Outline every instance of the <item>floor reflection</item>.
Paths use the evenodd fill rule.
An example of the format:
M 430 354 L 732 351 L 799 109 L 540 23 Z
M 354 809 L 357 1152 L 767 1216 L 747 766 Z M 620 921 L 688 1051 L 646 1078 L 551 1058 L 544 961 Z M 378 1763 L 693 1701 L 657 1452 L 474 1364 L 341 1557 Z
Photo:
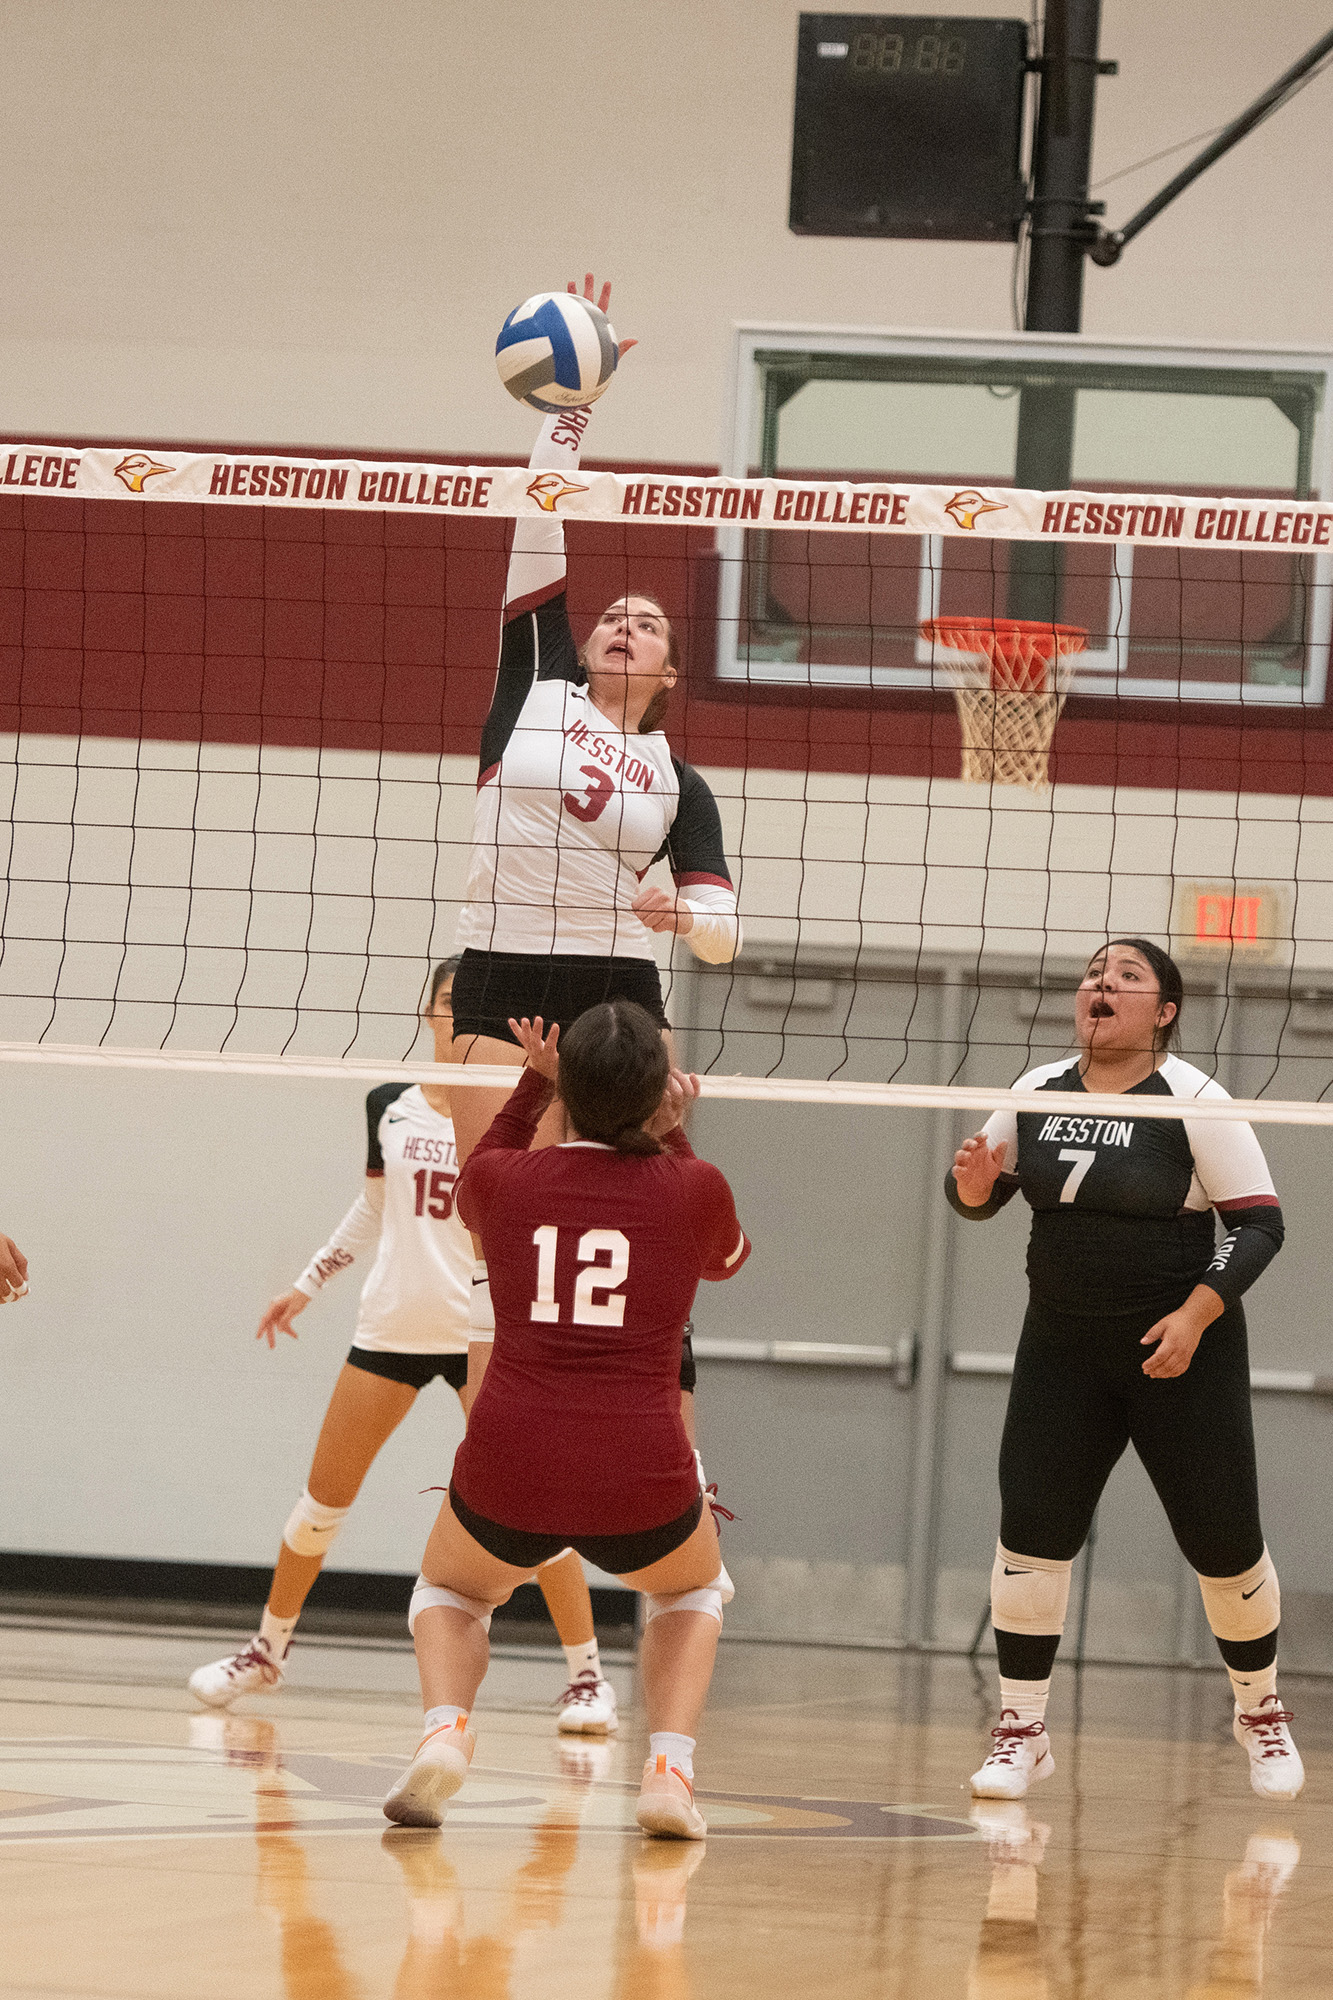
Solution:
M 1043 1937 L 1040 1908 L 1041 1876 L 1052 1831 L 1021 1802 L 976 1801 L 969 1816 L 987 1844 L 990 1869 L 986 1908 L 967 1978 L 967 2000 L 1044 2000 L 1065 1990 L 1064 1977 L 1069 1970 L 1062 1937 Z M 1264 1947 L 1276 1910 L 1300 1860 L 1300 1844 L 1290 1832 L 1264 1827 L 1249 1836 L 1242 1860 L 1225 1875 L 1216 1943 L 1197 1954 L 1207 1959 L 1203 1976 L 1179 1988 L 1187 2000 L 1260 2000 L 1264 1985 Z M 1051 1965 L 1056 1966 L 1056 1983 L 1052 1985 Z
M 1264 1978 L 1264 1946 L 1275 1910 L 1300 1860 L 1300 1845 L 1292 1833 L 1263 1830 L 1250 1835 L 1242 1862 L 1227 1874 L 1223 1891 L 1220 1941 L 1213 1950 L 1205 1977 L 1189 1988 L 1189 2000 L 1255 2000 L 1262 1993 Z
M 407 1934 L 390 1991 L 397 2000 L 514 2000 L 514 1969 L 525 1937 L 557 1930 L 571 1915 L 567 1893 L 594 1784 L 610 1770 L 614 1751 L 603 1742 L 560 1744 L 558 1792 L 529 1836 L 527 1850 L 507 1871 L 489 1875 L 484 1890 L 462 1883 L 445 1831 L 388 1828 L 379 1844 L 398 1869 L 407 1905 Z M 319 1912 L 316 1896 L 329 1891 L 312 1870 L 310 1852 L 296 1825 L 293 1788 L 284 1771 L 278 1727 L 268 1719 L 218 1714 L 191 1720 L 193 1747 L 213 1749 L 253 1777 L 259 1906 L 278 1923 L 284 2000 L 369 2000 L 366 1986 L 350 1968 L 336 1923 Z M 688 1885 L 706 1857 L 706 1844 L 621 1839 L 602 1831 L 596 1836 L 599 1856 L 622 1877 L 633 1919 L 615 1940 L 614 2000 L 693 2000 L 684 1944 Z

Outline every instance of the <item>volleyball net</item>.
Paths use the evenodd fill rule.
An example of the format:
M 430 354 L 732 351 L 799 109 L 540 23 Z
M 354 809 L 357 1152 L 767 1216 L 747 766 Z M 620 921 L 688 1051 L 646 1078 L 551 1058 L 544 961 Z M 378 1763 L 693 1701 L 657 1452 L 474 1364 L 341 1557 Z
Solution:
M 568 527 L 570 612 L 578 637 L 627 589 L 654 594 L 673 618 L 685 663 L 666 728 L 718 797 L 747 940 L 732 966 L 700 966 L 681 940 L 660 961 L 683 1053 L 719 1095 L 986 1108 L 1017 1073 L 1069 1046 L 1073 988 L 1089 953 L 1110 936 L 1145 934 L 1174 945 L 1187 966 L 1186 1054 L 1273 1120 L 1327 1123 L 1333 1076 L 1333 740 L 1325 710 L 1333 507 L 1254 496 L 1094 493 L 590 470 L 568 479 L 526 468 L 31 444 L 0 446 L 0 757 L 6 878 L 0 924 L 0 1060 L 215 1068 L 353 1078 L 430 1074 L 418 1016 L 433 965 L 452 950 L 469 849 L 479 733 L 493 686 L 508 537 L 514 517 L 557 513 Z

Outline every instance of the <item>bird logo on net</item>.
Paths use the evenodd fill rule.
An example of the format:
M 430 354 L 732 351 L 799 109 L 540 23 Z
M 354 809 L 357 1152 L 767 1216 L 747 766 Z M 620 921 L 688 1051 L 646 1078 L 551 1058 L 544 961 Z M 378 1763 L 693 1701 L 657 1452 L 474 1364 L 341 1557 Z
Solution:
M 584 493 L 590 490 L 587 485 L 569 480 L 557 472 L 545 472 L 534 478 L 525 489 L 527 497 L 535 501 L 544 512 L 555 513 L 561 501 L 574 494 Z
M 943 510 L 952 517 L 959 528 L 969 532 L 975 529 L 978 516 L 985 513 L 1004 510 L 1006 503 L 995 501 L 975 489 L 965 489 L 954 494 Z
M 145 481 L 155 476 L 173 473 L 177 468 L 154 460 L 148 455 L 142 451 L 129 454 L 114 468 L 114 474 L 133 495 L 143 494 Z

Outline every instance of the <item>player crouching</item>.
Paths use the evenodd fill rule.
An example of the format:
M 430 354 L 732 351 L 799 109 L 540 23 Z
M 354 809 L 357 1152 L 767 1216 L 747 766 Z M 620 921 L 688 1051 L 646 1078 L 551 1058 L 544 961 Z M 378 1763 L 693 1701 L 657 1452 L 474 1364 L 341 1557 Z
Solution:
M 679 1122 L 698 1081 L 671 1070 L 659 1027 L 642 1007 L 619 999 L 587 1010 L 560 1040 L 538 1020 L 509 1023 L 529 1063 L 514 1093 L 471 1154 L 458 1184 L 458 1210 L 481 1242 L 492 1281 L 494 1346 L 474 1345 L 472 1360 L 485 1367 L 447 1497 L 429 1541 L 410 1615 L 425 1706 L 425 1732 L 412 1765 L 384 1802 L 386 1816 L 402 1825 L 439 1825 L 445 1802 L 463 1784 L 474 1749 L 467 1718 L 488 1665 L 490 1613 L 567 1546 L 645 1595 L 647 1622 L 641 1657 L 651 1744 L 636 1815 L 646 1833 L 700 1840 L 708 1830 L 692 1796 L 695 1734 L 711 1677 L 725 1604 L 733 1596 L 679 1409 L 680 1338 L 699 1280 L 731 1278 L 750 1252 L 725 1177 L 693 1154 Z M 564 1142 L 530 1152 L 537 1125 L 554 1097 L 562 1110 Z

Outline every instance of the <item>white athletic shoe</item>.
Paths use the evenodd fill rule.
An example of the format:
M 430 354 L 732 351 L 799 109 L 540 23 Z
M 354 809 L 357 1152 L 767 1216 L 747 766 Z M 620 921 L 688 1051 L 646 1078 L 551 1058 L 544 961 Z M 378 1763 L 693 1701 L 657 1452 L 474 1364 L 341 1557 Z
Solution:
M 243 1695 L 275 1692 L 282 1686 L 284 1678 L 283 1664 L 272 1656 L 265 1640 L 256 1634 L 240 1651 L 195 1670 L 189 1678 L 188 1687 L 197 1700 L 211 1708 L 224 1708 Z
M 1020 1725 L 1015 1711 L 1004 1710 L 999 1725 L 991 1733 L 995 1745 L 981 1767 L 971 1776 L 971 1790 L 974 1797 L 1011 1800 L 1022 1798 L 1031 1785 L 1049 1776 L 1054 1769 L 1053 1755 L 1043 1721 Z
M 1252 1790 L 1263 1799 L 1293 1800 L 1302 1790 L 1305 1779 L 1304 1767 L 1288 1727 L 1293 1718 L 1292 1712 L 1284 1709 L 1277 1694 L 1265 1698 L 1254 1711 L 1245 1714 L 1236 1703 L 1233 1725 L 1235 1740 L 1248 1752 Z
M 708 1825 L 694 1804 L 693 1782 L 675 1766 L 668 1766 L 665 1754 L 646 1760 L 636 1812 L 637 1823 L 644 1832 L 666 1838 L 704 1840 Z
M 570 1734 L 604 1735 L 618 1729 L 617 1697 L 612 1685 L 589 1670 L 578 1676 L 566 1689 L 557 1702 L 557 1727 L 560 1732 Z
M 462 1716 L 454 1724 L 441 1726 L 427 1735 L 419 1745 L 412 1764 L 387 1795 L 383 1807 L 384 1815 L 398 1826 L 437 1827 L 443 1823 L 445 1803 L 459 1790 L 468 1772 L 475 1745 L 475 1737 L 467 1730 Z

